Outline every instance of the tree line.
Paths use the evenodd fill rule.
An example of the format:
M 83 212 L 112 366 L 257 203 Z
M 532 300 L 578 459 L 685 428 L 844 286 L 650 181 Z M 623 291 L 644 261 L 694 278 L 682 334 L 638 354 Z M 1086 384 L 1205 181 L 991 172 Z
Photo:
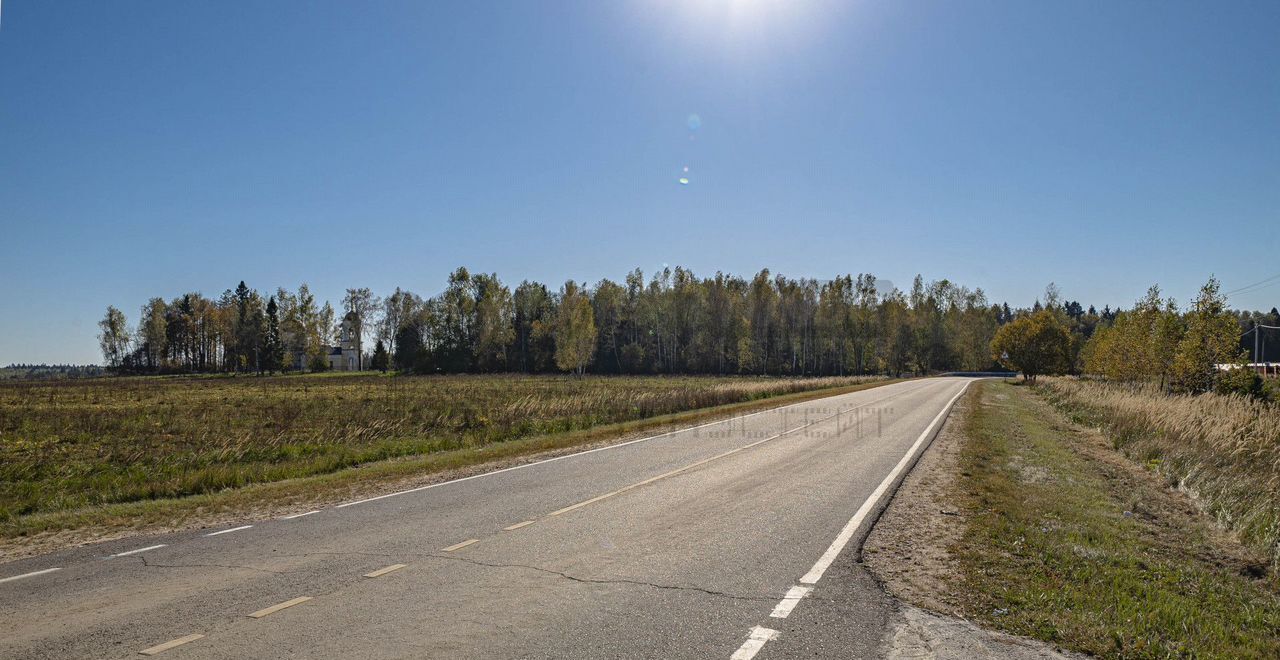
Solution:
M 1280 328 L 1280 315 L 1274 307 L 1269 313 L 1231 311 L 1216 279 L 1210 277 L 1184 312 L 1172 298 L 1165 298 L 1156 284 L 1131 309 L 1097 315 L 1082 312 L 1072 303 L 1058 305 L 1053 287 L 1046 293 L 1047 305 L 1020 316 L 998 330 L 992 342 L 992 355 L 1033 382 L 1041 374 L 1079 373 L 1121 383 L 1151 384 L 1169 393 L 1195 394 L 1213 391 L 1267 398 L 1263 381 L 1252 369 L 1240 368 L 1250 360 L 1267 361 L 1267 344 L 1260 336 L 1256 342 L 1251 335 L 1268 327 Z M 1273 351 L 1280 347 L 1280 341 L 1272 341 Z
M 381 298 L 367 288 L 348 288 L 339 308 L 358 341 L 361 368 L 394 369 L 404 373 L 526 372 L 815 375 L 931 373 L 945 371 L 981 371 L 1016 365 L 1009 350 L 1049 350 L 1022 368 L 1041 373 L 1080 373 L 1095 350 L 1086 348 L 1100 330 L 1125 325 L 1135 312 L 1101 311 L 1064 299 L 1052 283 L 1031 308 L 1019 309 L 989 301 L 981 289 L 969 289 L 945 279 L 928 282 L 916 275 L 908 291 L 883 286 L 872 274 L 845 275 L 824 281 L 775 275 L 766 269 L 749 278 L 719 273 L 705 278 L 679 266 L 646 276 L 637 268 L 619 282 L 603 279 L 591 286 L 569 280 L 557 289 L 528 279 L 511 288 L 496 275 L 455 269 L 440 294 L 426 298 L 401 287 Z M 143 306 L 135 328 L 116 307 L 109 307 L 99 336 L 107 366 L 123 373 L 190 372 L 275 372 L 295 369 L 324 370 L 341 321 L 328 301 L 320 305 L 306 286 L 264 294 L 241 283 L 214 301 L 194 292 L 167 301 L 154 297 Z M 1040 332 L 1040 342 L 993 344 L 999 330 L 1016 322 L 1003 339 Z
M 699 278 L 686 268 L 664 269 L 646 279 L 638 268 L 620 282 L 604 279 L 591 286 L 569 280 L 557 289 L 529 280 L 511 288 L 496 275 L 455 269 L 441 294 L 427 298 L 401 288 L 381 298 L 366 288 L 348 289 L 340 307 L 344 319 L 355 326 L 363 366 L 411 373 L 518 372 L 679 373 L 821 375 L 977 370 L 994 366 L 987 346 L 996 328 L 1016 314 L 1006 305 L 990 304 L 983 292 L 942 280 L 927 283 L 918 275 L 909 291 L 881 290 L 874 275 L 845 275 L 828 281 L 790 278 L 763 270 L 749 279 L 725 274 Z M 111 306 L 99 326 L 105 365 L 120 373 L 271 372 L 294 369 L 323 370 L 341 322 L 330 303 L 319 304 L 304 283 L 297 291 L 258 292 L 242 283 L 214 300 L 193 292 L 168 300 L 155 297 L 142 306 L 137 324 L 132 326 L 122 311 Z
M 327 302 L 320 306 L 305 283 L 295 292 L 281 288 L 267 295 L 249 288 L 243 281 L 234 289 L 227 289 L 218 299 L 210 299 L 197 292 L 184 294 L 167 301 L 159 296 L 142 305 L 136 327 L 130 326 L 124 313 L 111 305 L 99 325 L 99 339 L 106 367 L 121 373 L 277 372 L 294 368 L 296 357 L 306 369 L 322 370 L 328 367 L 326 355 L 337 330 L 334 308 Z M 367 289 L 351 289 L 343 301 L 349 311 L 368 309 L 361 301 L 373 296 Z

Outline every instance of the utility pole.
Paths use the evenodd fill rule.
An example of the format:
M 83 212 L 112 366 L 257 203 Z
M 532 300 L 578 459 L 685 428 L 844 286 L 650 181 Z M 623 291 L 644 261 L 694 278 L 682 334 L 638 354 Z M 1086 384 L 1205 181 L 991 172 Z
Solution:
M 1255 318 L 1253 331 L 1255 338 L 1253 355 L 1254 355 L 1253 361 L 1255 365 L 1255 369 L 1256 371 L 1256 366 L 1259 362 L 1259 337 L 1260 333 L 1258 329 L 1258 323 Z

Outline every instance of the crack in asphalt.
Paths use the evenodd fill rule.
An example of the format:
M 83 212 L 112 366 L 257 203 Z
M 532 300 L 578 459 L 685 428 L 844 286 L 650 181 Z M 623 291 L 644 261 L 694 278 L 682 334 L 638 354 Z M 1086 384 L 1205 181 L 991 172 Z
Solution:
M 776 595 L 761 596 L 736 594 L 708 589 L 695 586 L 672 585 L 620 578 L 584 578 L 560 571 L 532 565 L 508 563 L 494 563 L 458 556 L 430 554 L 421 555 L 423 557 L 457 561 L 490 568 L 514 568 L 530 570 L 559 577 L 583 584 L 623 584 L 647 587 L 660 590 L 691 591 L 713 596 L 735 600 L 758 601 L 773 601 L 778 599 Z
M 720 598 L 747 601 L 775 601 L 780 597 L 776 595 L 745 595 L 686 585 L 674 585 L 622 578 L 593 578 L 576 576 L 565 572 L 528 564 L 487 562 L 465 557 L 432 553 L 407 553 L 413 556 L 454 561 L 490 568 L 512 568 L 529 570 L 558 577 L 582 584 L 618 584 L 638 586 L 661 590 L 696 592 Z M 200 563 L 161 564 L 149 562 L 144 554 L 135 557 L 144 566 L 154 568 L 211 568 L 242 569 L 277 575 L 304 573 L 308 570 L 275 570 L 245 565 Z M 279 554 L 275 557 L 346 556 L 358 556 L 388 558 L 401 557 L 405 553 L 387 553 L 352 551 L 311 551 L 302 553 Z
M 359 556 L 389 558 L 399 556 L 392 553 L 353 551 L 308 551 L 303 553 L 297 554 L 290 553 L 273 555 L 277 557 L 308 557 L 320 555 L 327 556 Z
M 252 566 L 227 564 L 186 563 L 174 564 L 166 564 L 152 563 L 147 560 L 145 555 L 140 555 L 135 558 L 141 561 L 143 566 L 151 568 L 212 568 L 241 569 L 279 575 L 299 573 L 305 571 L 286 571 L 266 569 Z

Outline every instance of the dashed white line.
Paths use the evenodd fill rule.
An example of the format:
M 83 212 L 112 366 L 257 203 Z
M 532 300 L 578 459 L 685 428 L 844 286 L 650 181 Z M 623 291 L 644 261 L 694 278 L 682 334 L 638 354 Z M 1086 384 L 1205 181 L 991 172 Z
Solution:
M 920 448 L 931 435 L 940 422 L 945 418 L 954 403 L 966 390 L 971 381 L 967 381 L 957 394 L 953 396 L 919 436 L 914 443 L 897 464 L 855 513 L 828 548 L 808 572 L 800 579 L 801 583 L 811 585 L 817 583 L 831 564 L 848 543 L 865 518 L 874 508 L 900 474 L 913 459 Z
M 748 638 L 738 650 L 731 656 L 731 660 L 750 660 L 762 649 L 766 642 L 776 639 L 778 635 L 778 631 L 762 627 L 763 626 L 756 626 L 751 630 Z
M 406 564 L 394 564 L 363 575 L 363 577 L 370 578 L 376 578 L 381 576 L 398 570 L 406 567 Z
M 758 415 L 775 412 L 801 404 L 793 403 L 706 423 L 700 425 L 679 429 L 656 435 L 533 462 L 452 480 L 418 487 L 337 505 L 333 508 L 343 508 L 426 490 L 503 473 L 608 450 L 616 449 L 630 445 L 666 437 L 715 425 L 730 424 Z M 875 387 L 831 396 L 841 396 L 879 388 Z M 890 387 L 912 381 L 904 381 L 897 383 L 891 383 L 878 387 Z
M 149 656 L 156 655 L 164 651 L 204 638 L 203 634 L 192 634 L 169 641 L 143 650 L 138 653 Z
M 0 578 L 0 583 L 19 580 L 53 572 L 61 570 L 61 568 L 56 567 L 54 568 L 44 569 L 10 577 Z
M 466 547 L 475 543 L 479 542 L 479 539 L 471 539 L 443 548 L 439 551 L 446 552 L 452 552 Z
M 167 547 L 167 544 L 158 544 L 156 545 L 150 546 L 122 552 L 111 555 L 111 557 L 121 557 L 136 554 Z
M 800 601 L 803 598 L 812 591 L 812 587 L 800 586 L 797 585 L 792 587 L 774 609 L 770 616 L 774 618 L 786 618 Z
M 248 529 L 253 527 L 253 525 L 245 525 L 237 527 L 223 530 L 206 534 L 205 536 L 213 536 L 230 533 L 243 530 Z
M 847 544 L 866 517 L 901 473 L 917 454 L 923 444 L 931 435 L 972 381 L 968 381 L 947 403 L 920 435 L 890 473 L 860 507 L 829 547 L 800 582 L 809 585 L 815 584 Z M 767 642 L 776 639 L 779 633 L 772 629 L 756 626 L 751 631 L 748 638 L 732 656 L 730 660 L 751 660 L 764 646 Z M 791 588 L 770 614 L 772 618 L 786 618 L 801 600 L 813 591 L 813 586 L 796 585 Z
M 314 510 L 303 513 L 295 514 L 287 516 L 280 518 L 283 520 L 290 520 L 319 513 L 319 510 Z
M 262 618 L 279 611 L 311 600 L 312 598 L 308 596 L 302 596 L 252 613 L 246 616 L 253 618 Z
M 522 522 L 511 525 L 504 528 L 504 531 L 512 531 L 533 524 L 537 521 L 531 520 L 527 520 Z
M 558 516 L 629 491 L 662 479 L 668 478 L 708 463 L 724 458 L 805 429 L 831 419 L 840 415 L 843 411 L 838 412 L 804 424 L 777 434 L 721 453 L 689 464 L 671 471 L 649 478 L 591 498 L 549 513 L 548 516 Z M 904 393 L 896 393 L 854 407 L 849 410 L 860 409 L 898 396 Z

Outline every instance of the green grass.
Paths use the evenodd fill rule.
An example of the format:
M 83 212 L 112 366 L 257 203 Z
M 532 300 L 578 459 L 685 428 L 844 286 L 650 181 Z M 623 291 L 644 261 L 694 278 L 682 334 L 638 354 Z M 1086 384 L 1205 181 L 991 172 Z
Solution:
M 568 447 L 671 424 L 684 423 L 882 384 L 884 380 L 848 378 L 804 379 L 677 377 L 464 376 L 396 378 L 374 375 L 323 375 L 270 378 L 147 378 L 0 384 L 0 538 L 95 525 L 108 528 L 167 524 L 208 511 L 303 500 L 372 482 L 471 466 L 489 461 Z
M 969 521 L 961 541 L 952 550 L 960 568 L 965 613 L 989 626 L 1104 657 L 1181 657 L 1280 658 L 1280 600 L 1274 579 L 1245 574 L 1232 558 L 1220 555 L 1206 516 L 1180 515 L 1160 483 L 1096 453 L 1109 451 L 1076 427 L 1026 387 L 979 382 L 965 425 L 968 440 L 962 455 L 962 473 L 957 482 Z

